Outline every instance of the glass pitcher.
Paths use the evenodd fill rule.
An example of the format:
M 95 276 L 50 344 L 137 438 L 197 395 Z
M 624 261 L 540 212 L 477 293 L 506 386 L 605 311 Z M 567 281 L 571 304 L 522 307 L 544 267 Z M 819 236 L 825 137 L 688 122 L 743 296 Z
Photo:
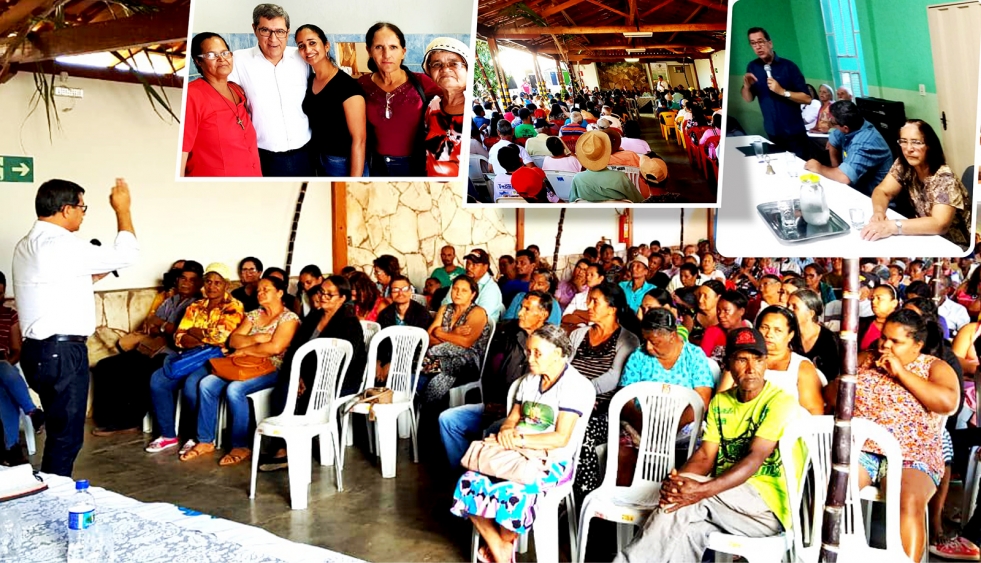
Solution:
M 820 183 L 820 178 L 814 174 L 805 174 L 800 177 L 801 182 L 800 193 L 800 207 L 802 216 L 808 224 L 816 226 L 823 226 L 828 223 L 830 216 L 830 212 L 823 189 Z

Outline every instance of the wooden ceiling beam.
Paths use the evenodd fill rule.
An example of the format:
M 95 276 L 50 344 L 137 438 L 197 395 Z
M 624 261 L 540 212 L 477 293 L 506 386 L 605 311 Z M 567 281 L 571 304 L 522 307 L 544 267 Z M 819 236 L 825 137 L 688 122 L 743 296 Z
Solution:
M 725 45 L 721 43 L 713 45 L 707 44 L 702 45 L 696 44 L 672 43 L 668 44 L 649 44 L 623 45 L 619 44 L 613 45 L 605 45 L 601 44 L 581 47 L 582 50 L 601 51 L 613 51 L 631 49 L 697 49 L 709 47 L 716 49 L 720 49 Z M 542 49 L 541 53 L 552 52 L 547 49 Z M 576 49 L 576 47 L 568 47 L 567 49 Z
M 698 6 L 690 15 L 689 17 L 685 19 L 683 23 L 688 23 L 692 21 L 700 12 L 704 10 L 704 6 Z M 670 42 L 674 40 L 677 35 L 677 31 L 669 37 L 667 41 Z
M 496 13 L 501 11 L 507 8 L 525 0 L 504 0 L 504 1 L 486 9 L 487 10 L 481 10 L 480 15 L 483 16 Z
M 654 6 L 650 9 L 640 15 L 639 19 L 642 20 L 654 13 L 656 11 L 672 3 L 676 0 L 665 0 L 660 3 Z
M 687 0 L 694 3 L 716 11 L 727 12 L 728 9 L 726 4 L 712 1 L 713 0 Z
M 72 77 L 111 81 L 125 83 L 142 84 L 133 71 L 119 70 L 110 67 L 102 68 L 85 67 L 58 63 L 52 60 L 47 60 L 34 63 L 16 63 L 11 65 L 11 72 L 54 74 L 66 73 Z M 175 74 L 169 75 L 143 75 L 151 85 L 175 88 L 179 89 L 183 87 L 183 78 Z
M 12 63 L 30 63 L 48 60 L 65 55 L 75 55 L 108 51 L 140 48 L 154 45 L 187 41 L 187 29 L 190 12 L 189 3 L 146 14 L 140 14 L 125 18 L 67 28 L 30 35 L 21 52 L 13 54 Z
M 603 9 L 614 13 L 625 18 L 629 19 L 630 15 L 626 13 L 608 6 L 597 0 L 585 0 Z
M 49 9 L 55 4 L 57 0 L 20 0 L 9 7 L 2 13 L 0 13 L 0 36 L 6 36 L 9 32 L 13 31 L 33 17 L 36 11 Z
M 540 14 L 542 18 L 546 18 L 550 16 L 563 11 L 571 7 L 581 3 L 586 0 L 568 0 L 557 5 L 554 5 L 543 10 Z
M 718 23 L 660 24 L 651 24 L 636 26 L 560 26 L 540 27 L 536 26 L 501 28 L 496 29 L 495 36 L 499 39 L 519 39 L 524 37 L 548 34 L 565 35 L 612 34 L 621 34 L 625 32 L 650 32 L 654 33 L 675 32 L 699 32 L 726 31 L 726 22 Z
M 631 58 L 638 58 L 642 62 L 646 61 L 665 60 L 696 59 L 705 59 L 709 56 L 699 54 L 699 56 L 680 54 L 665 54 L 661 55 L 639 55 L 629 57 Z M 570 62 L 575 62 L 583 64 L 587 64 L 593 62 L 624 62 L 624 57 L 620 56 L 605 56 L 569 55 Z

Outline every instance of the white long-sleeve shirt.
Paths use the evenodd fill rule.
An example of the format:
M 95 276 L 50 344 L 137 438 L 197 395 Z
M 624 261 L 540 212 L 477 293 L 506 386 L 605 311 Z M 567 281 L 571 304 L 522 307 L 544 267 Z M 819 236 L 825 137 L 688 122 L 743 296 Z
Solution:
M 139 246 L 135 235 L 128 231 L 119 231 L 112 246 L 95 246 L 77 237 L 62 227 L 46 221 L 37 221 L 29 233 L 19 241 L 14 250 L 12 275 L 20 326 L 24 338 L 41 340 L 56 335 L 89 336 L 95 331 L 96 325 L 92 276 L 131 266 L 138 260 Z

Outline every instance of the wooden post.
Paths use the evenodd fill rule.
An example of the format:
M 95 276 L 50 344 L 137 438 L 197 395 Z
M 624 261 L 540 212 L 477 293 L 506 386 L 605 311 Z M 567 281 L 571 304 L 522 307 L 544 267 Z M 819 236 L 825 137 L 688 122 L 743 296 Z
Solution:
M 680 214 L 680 239 L 679 248 L 682 249 L 684 248 L 684 223 L 685 209 L 681 207 Z
M 532 50 L 531 52 L 533 59 L 534 68 L 536 75 L 536 79 L 538 83 L 537 87 L 538 95 L 540 96 L 544 96 L 546 91 L 546 87 L 545 83 L 540 67 L 539 63 L 537 50 Z
M 503 112 L 493 85 L 489 79 L 483 64 L 478 56 L 476 56 L 476 61 L 492 98 L 494 104 L 497 111 L 503 115 Z
M 287 256 L 285 267 L 287 281 L 289 280 L 291 271 L 295 244 L 296 237 L 304 199 L 308 188 L 308 182 L 302 182 L 300 190 L 297 199 L 294 212 L 294 216 L 288 243 Z
M 509 107 L 511 100 L 506 75 L 501 67 L 498 52 L 497 45 L 495 37 L 487 37 L 488 45 L 494 66 L 494 70 L 498 77 L 499 93 L 500 97 L 504 100 L 504 105 Z
M 627 248 L 633 245 L 634 236 L 634 232 L 633 217 L 632 208 L 627 208 L 624 212 L 625 220 L 627 231 L 627 238 L 625 242 Z
M 716 243 L 715 239 L 716 237 L 715 220 L 716 214 L 716 210 L 710 207 L 707 211 L 707 239 L 710 245 L 710 249 L 715 253 Z
M 932 282 L 933 290 L 933 298 L 937 305 L 941 304 L 944 289 L 942 280 L 943 276 L 942 262 L 942 258 L 935 258 L 936 262 L 934 264 L 934 270 Z
M 525 248 L 525 236 L 524 213 L 524 208 L 516 208 L 516 251 Z
M 553 273 L 556 272 L 559 254 L 561 238 L 563 230 L 566 211 L 566 207 L 562 207 L 560 211 L 560 215 L 558 224 L 552 265 Z
M 859 259 L 853 258 L 844 260 L 844 291 L 842 309 L 842 329 L 840 335 L 841 343 L 842 369 L 838 381 L 832 448 L 831 472 L 825 505 L 820 556 L 820 562 L 836 563 L 844 520 L 843 515 L 849 480 L 852 438 L 851 433 L 851 421 L 853 414 L 857 379 L 859 307 Z
M 340 182 L 332 183 L 331 200 L 332 230 L 332 249 L 333 253 L 332 268 L 333 273 L 339 273 L 348 263 L 348 244 L 346 204 L 346 183 Z

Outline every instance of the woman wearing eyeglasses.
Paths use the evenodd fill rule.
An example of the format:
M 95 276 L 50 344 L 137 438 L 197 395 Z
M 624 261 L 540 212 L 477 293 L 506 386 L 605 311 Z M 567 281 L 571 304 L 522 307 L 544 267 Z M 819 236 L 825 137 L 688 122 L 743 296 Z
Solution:
M 341 70 L 329 54 L 330 44 L 321 28 L 310 23 L 297 28 L 295 39 L 300 56 L 309 64 L 313 72 L 301 107 L 309 119 L 312 134 L 311 151 L 317 175 L 331 177 L 360 177 L 369 175 L 366 158 L 366 142 L 367 134 L 365 100 L 363 90 L 356 80 Z
M 182 153 L 181 176 L 211 176 L 234 177 L 261 176 L 256 132 L 247 109 L 245 93 L 239 85 L 227 80 L 233 68 L 232 54 L 223 38 L 216 33 L 204 32 L 195 36 L 191 43 L 191 57 L 202 78 L 188 83 Z
M 873 213 L 868 224 L 862 231 L 862 239 L 875 240 L 897 235 L 940 235 L 966 250 L 970 243 L 971 204 L 965 187 L 947 164 L 939 138 L 930 125 L 921 120 L 913 119 L 906 122 L 899 132 L 900 155 L 891 168 L 889 173 L 872 193 Z M 916 212 L 916 217 L 904 220 L 887 219 L 886 212 L 890 201 L 904 193 L 908 196 Z
M 406 46 L 405 35 L 392 23 L 378 22 L 367 31 L 365 41 L 370 59 L 367 64 L 372 73 L 360 77 L 358 81 L 365 93 L 369 127 L 370 166 L 372 175 L 394 177 L 426 175 L 425 134 L 425 119 L 429 101 L 443 92 L 427 74 L 410 72 L 405 65 Z
M 440 37 L 429 43 L 422 64 L 423 69 L 442 91 L 438 108 L 430 106 L 426 115 L 426 123 L 427 131 L 425 139 L 427 176 L 431 177 L 442 176 L 455 177 L 459 175 L 459 165 L 461 148 L 463 141 L 463 119 L 468 71 L 467 55 L 470 50 L 464 43 L 454 38 Z

